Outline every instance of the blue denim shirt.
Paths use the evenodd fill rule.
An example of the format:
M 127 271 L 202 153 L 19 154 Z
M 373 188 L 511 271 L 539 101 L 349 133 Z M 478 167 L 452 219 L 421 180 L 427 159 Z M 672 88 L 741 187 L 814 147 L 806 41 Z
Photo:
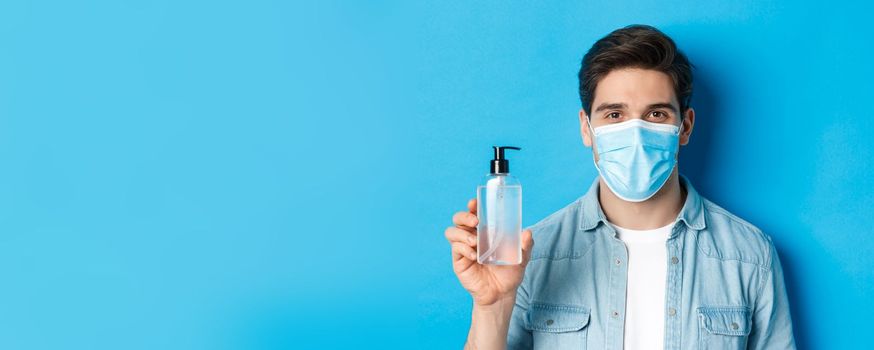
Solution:
M 699 195 L 682 174 L 680 180 L 688 195 L 667 242 L 667 275 L 665 295 L 664 349 L 795 349 L 790 313 L 781 265 L 771 238 L 752 225 Z M 602 212 L 598 198 L 599 183 L 597 178 L 584 196 L 530 227 L 535 243 L 522 283 L 518 289 L 508 334 L 508 349 L 622 349 L 627 279 L 627 250 Z

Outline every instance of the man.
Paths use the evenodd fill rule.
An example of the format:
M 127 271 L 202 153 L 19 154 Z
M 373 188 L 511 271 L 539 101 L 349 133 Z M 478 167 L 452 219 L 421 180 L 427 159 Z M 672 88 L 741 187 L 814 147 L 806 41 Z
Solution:
M 592 149 L 595 165 L 600 174 L 584 196 L 523 231 L 523 264 L 509 266 L 483 265 L 476 263 L 476 199 L 468 202 L 468 210 L 456 213 L 445 234 L 451 245 L 454 271 L 462 285 L 473 297 L 472 323 L 465 348 L 482 349 L 782 349 L 795 348 L 789 308 L 780 262 L 770 236 L 699 195 L 676 166 L 679 146 L 688 144 L 695 122 L 695 110 L 689 106 L 692 89 L 691 65 L 669 37 L 651 26 L 633 25 L 614 31 L 595 43 L 584 57 L 579 74 L 582 107 L 579 114 L 583 143 Z

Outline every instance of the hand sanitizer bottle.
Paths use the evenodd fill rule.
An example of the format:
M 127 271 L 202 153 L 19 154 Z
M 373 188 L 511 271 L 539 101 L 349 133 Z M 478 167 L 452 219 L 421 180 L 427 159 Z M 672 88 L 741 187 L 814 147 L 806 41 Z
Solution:
M 494 146 L 494 158 L 490 163 L 490 172 L 484 179 L 485 184 L 477 187 L 477 261 L 481 264 L 512 265 L 520 264 L 522 260 L 521 238 L 522 222 L 522 213 L 521 208 L 522 190 L 520 182 L 509 173 L 509 162 L 504 157 L 504 149 L 521 150 L 517 147 L 507 146 Z

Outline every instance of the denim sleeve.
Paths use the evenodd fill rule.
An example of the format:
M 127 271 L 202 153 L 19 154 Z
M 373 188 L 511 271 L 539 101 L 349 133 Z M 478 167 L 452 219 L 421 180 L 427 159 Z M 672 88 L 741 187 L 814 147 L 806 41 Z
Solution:
M 522 282 L 517 290 L 515 303 L 510 320 L 507 338 L 507 349 L 511 350 L 532 349 L 532 335 L 525 325 L 527 315 L 527 311 L 529 303 L 529 290 L 525 283 L 529 275 L 527 270 Z
M 748 343 L 747 349 L 796 349 L 795 345 L 788 299 L 783 276 L 783 270 L 777 252 L 770 238 L 768 242 L 770 252 L 769 267 L 765 273 L 759 288 L 759 293 L 753 308 L 753 326 Z

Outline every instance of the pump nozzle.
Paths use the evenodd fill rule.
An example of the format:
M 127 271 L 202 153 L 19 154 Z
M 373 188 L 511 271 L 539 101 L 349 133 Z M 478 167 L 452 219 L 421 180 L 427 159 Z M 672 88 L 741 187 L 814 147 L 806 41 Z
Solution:
M 505 173 L 509 173 L 509 162 L 504 157 L 504 150 L 507 149 L 517 150 L 521 150 L 521 148 L 512 146 L 493 146 L 495 154 L 494 158 L 491 162 L 490 167 L 490 171 L 492 174 Z

